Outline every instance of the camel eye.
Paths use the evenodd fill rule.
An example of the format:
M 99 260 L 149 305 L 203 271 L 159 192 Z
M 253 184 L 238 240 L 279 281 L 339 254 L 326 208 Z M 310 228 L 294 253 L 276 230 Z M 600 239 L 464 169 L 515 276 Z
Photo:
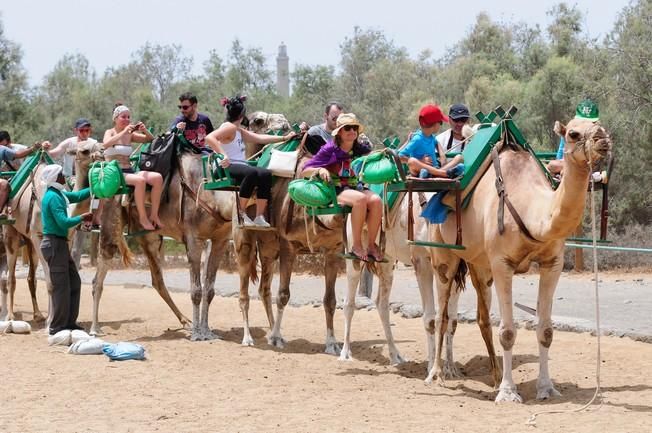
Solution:
M 572 131 L 568 134 L 570 138 L 574 140 L 578 140 L 580 138 L 581 134 L 579 132 L 575 131 Z

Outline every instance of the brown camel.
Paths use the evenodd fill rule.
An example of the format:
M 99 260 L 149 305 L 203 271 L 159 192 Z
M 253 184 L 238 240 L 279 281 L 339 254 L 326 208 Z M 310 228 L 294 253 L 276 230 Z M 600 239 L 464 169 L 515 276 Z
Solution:
M 36 299 L 36 282 L 35 273 L 39 260 L 43 267 L 48 294 L 51 292 L 51 288 L 47 264 L 41 256 L 39 247 L 42 236 L 40 202 L 44 191 L 40 183 L 40 171 L 45 164 L 43 160 L 37 167 L 28 181 L 24 183 L 11 202 L 16 221 L 14 225 L 4 225 L 4 243 L 6 252 L 7 284 L 2 289 L 2 312 L 6 311 L 10 321 L 14 316 L 15 270 L 21 244 L 23 242 L 30 259 L 27 279 L 32 301 L 35 321 L 39 322 L 44 320 Z M 91 162 L 99 157 L 100 150 L 99 146 L 88 143 L 79 146 L 75 152 L 75 170 L 77 178 L 75 190 L 81 189 L 87 184 L 88 170 Z M 88 211 L 89 201 L 84 202 L 75 204 L 72 213 L 76 215 Z M 8 294 L 8 306 L 6 300 Z
M 268 344 L 281 348 L 286 344 L 281 334 L 282 317 L 290 297 L 289 285 L 293 266 L 296 255 L 314 252 L 323 252 L 325 259 L 324 265 L 326 286 L 323 302 L 325 308 L 327 332 L 326 337 L 326 353 L 337 354 L 341 351 L 334 336 L 333 317 L 336 308 L 335 285 L 338 269 L 343 260 L 338 255 L 343 251 L 342 230 L 344 219 L 342 215 L 319 216 L 321 224 L 307 227 L 303 208 L 296 206 L 290 206 L 291 200 L 286 190 L 290 179 L 277 177 L 273 186 L 270 206 L 271 222 L 276 230 L 266 232 L 241 229 L 234 224 L 234 240 L 237 254 L 241 285 L 240 290 L 240 306 L 243 314 L 244 328 L 243 345 L 253 345 L 248 322 L 248 313 L 249 301 L 248 286 L 256 260 L 256 252 L 261 258 L 261 271 L 259 293 L 266 311 L 271 331 L 267 336 Z M 250 128 L 256 132 L 271 130 L 288 130 L 290 125 L 283 115 L 254 112 L 250 117 Z M 275 321 L 272 308 L 271 285 L 274 262 L 280 256 L 280 284 L 277 299 L 277 316 Z M 246 150 L 248 156 L 255 154 L 260 149 L 259 145 Z
M 153 286 L 172 310 L 183 326 L 189 325 L 190 321 L 178 309 L 171 298 L 164 281 L 159 250 L 162 245 L 162 236 L 167 236 L 185 244 L 190 272 L 191 299 L 193 304 L 193 315 L 191 341 L 216 339 L 208 324 L 208 309 L 214 295 L 214 283 L 217 270 L 231 235 L 231 225 L 232 211 L 235 206 L 233 193 L 225 191 L 206 191 L 201 188 L 203 176 L 200 155 L 185 153 L 179 159 L 181 169 L 175 170 L 168 189 L 168 198 L 163 198 L 159 214 L 165 228 L 137 237 L 149 263 Z M 93 282 L 93 319 L 91 334 L 101 334 L 98 318 L 99 305 L 110 260 L 118 250 L 124 260 L 129 261 L 131 254 L 124 239 L 123 230 L 126 224 L 134 230 L 139 226 L 136 212 L 129 212 L 121 206 L 122 196 L 116 196 L 104 207 L 100 237 L 100 253 L 96 272 Z M 211 241 L 204 267 L 201 259 L 208 240 Z
M 516 337 L 512 307 L 512 279 L 514 274 L 527 271 L 532 263 L 538 263 L 540 275 L 537 309 L 537 337 L 539 344 L 539 374 L 537 382 L 537 399 L 544 399 L 559 395 L 550 378 L 548 368 L 548 352 L 552 342 L 553 332 L 551 317 L 553 295 L 563 267 L 564 239 L 573 233 L 583 216 L 591 166 L 605 158 L 612 148 L 610 139 L 603 126 L 586 120 L 574 119 L 566 126 L 556 123 L 556 131 L 566 136 L 566 150 L 564 158 L 564 175 L 557 189 L 553 190 L 534 158 L 527 152 L 503 149 L 499 157 L 506 193 L 529 235 L 519 225 L 509 211 L 505 212 L 503 233 L 499 229 L 497 214 L 499 207 L 495 170 L 490 167 L 479 182 L 467 208 L 462 213 L 465 250 L 433 249 L 431 254 L 436 277 L 439 308 L 437 318 L 439 333 L 436 364 L 430 376 L 438 375 L 442 381 L 441 347 L 443 336 L 441 330 L 448 327 L 447 306 L 449 302 L 455 303 L 459 294 L 450 288 L 462 261 L 467 263 L 478 298 L 478 324 L 489 351 L 493 374 L 496 380 L 500 375 L 493 348 L 489 310 L 491 302 L 491 284 L 495 283 L 501 314 L 499 338 L 504 351 L 502 379 L 496 401 L 523 402 L 512 377 L 512 350 Z M 455 218 L 448 218 L 445 223 L 431 227 L 431 241 L 453 243 L 456 237 Z

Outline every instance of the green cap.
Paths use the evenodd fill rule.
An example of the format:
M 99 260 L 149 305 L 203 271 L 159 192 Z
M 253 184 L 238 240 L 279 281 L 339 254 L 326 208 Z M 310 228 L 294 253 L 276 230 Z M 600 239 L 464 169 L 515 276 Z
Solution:
M 599 111 L 598 106 L 594 102 L 589 99 L 586 99 L 579 103 L 576 108 L 576 113 L 575 118 L 579 119 L 583 119 L 590 120 L 595 122 L 599 120 Z

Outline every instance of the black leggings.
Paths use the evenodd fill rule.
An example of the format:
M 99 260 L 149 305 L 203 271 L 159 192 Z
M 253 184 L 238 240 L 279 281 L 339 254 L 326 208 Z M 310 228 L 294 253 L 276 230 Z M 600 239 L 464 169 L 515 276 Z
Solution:
M 232 177 L 236 180 L 240 188 L 239 196 L 243 198 L 251 198 L 253 191 L 257 186 L 257 198 L 269 200 L 271 196 L 272 174 L 270 170 L 245 164 L 233 163 L 228 168 Z

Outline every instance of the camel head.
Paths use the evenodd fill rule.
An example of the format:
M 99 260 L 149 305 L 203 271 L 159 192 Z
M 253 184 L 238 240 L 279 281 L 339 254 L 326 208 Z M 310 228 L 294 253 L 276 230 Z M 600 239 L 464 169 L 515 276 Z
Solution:
M 590 120 L 573 118 L 566 126 L 559 122 L 555 122 L 554 130 L 558 134 L 565 137 L 565 157 L 580 164 L 592 164 L 594 166 L 604 160 L 611 151 L 612 145 L 611 138 L 605 129 L 601 126 L 599 122 L 594 122 Z
M 291 126 L 285 116 L 281 114 L 266 113 L 261 111 L 255 111 L 249 117 L 249 130 L 256 133 L 265 133 L 268 131 L 283 131 L 284 133 L 289 131 Z

